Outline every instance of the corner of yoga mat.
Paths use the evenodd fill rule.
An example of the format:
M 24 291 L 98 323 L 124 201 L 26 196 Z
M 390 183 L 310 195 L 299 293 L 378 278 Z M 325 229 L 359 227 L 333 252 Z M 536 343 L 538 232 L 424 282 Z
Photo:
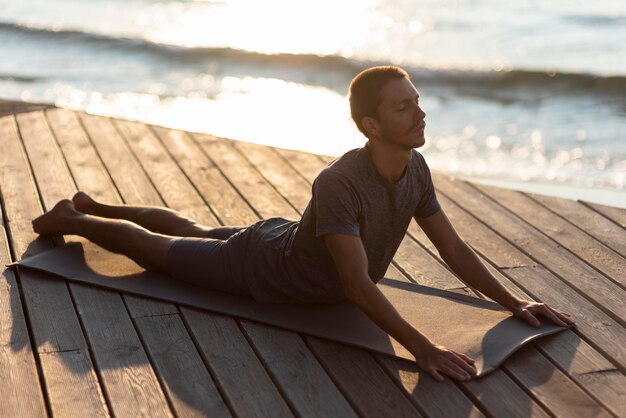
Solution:
M 496 354 L 490 353 L 484 354 L 487 350 L 483 347 L 483 352 L 484 357 L 481 359 L 479 367 L 477 367 L 477 378 L 481 378 L 489 374 L 494 371 L 499 367 L 511 356 L 520 349 L 529 343 L 538 339 L 569 329 L 571 327 L 564 327 L 549 323 L 542 322 L 542 325 L 538 328 L 531 328 L 536 331 L 527 336 L 515 345 L 510 345 L 505 349 Z

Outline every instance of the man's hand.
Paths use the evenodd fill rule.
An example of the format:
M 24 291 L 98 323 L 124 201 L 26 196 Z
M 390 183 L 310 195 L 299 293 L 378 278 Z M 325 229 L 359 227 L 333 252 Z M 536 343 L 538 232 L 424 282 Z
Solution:
M 413 353 L 420 368 L 428 373 L 435 379 L 442 382 L 444 379 L 441 372 L 453 378 L 461 381 L 465 381 L 469 380 L 476 375 L 475 361 L 464 354 L 452 351 L 440 345 L 427 344 L 417 352 Z
M 443 380 L 441 373 L 462 381 L 468 380 L 476 374 L 473 360 L 462 354 L 453 352 L 440 346 L 433 345 L 429 339 L 404 320 L 371 279 L 368 273 L 368 264 L 366 252 L 359 237 L 340 234 L 328 234 L 323 237 L 336 266 L 346 296 L 360 308 L 381 328 L 404 346 L 414 355 L 419 366 L 437 380 Z
M 555 324 L 564 327 L 575 325 L 575 322 L 568 313 L 558 311 L 548 306 L 547 304 L 530 301 L 522 300 L 512 307 L 511 310 L 515 316 L 527 322 L 532 326 L 539 327 L 540 323 L 538 316 L 544 316 Z
M 512 294 L 490 273 L 470 247 L 459 237 L 442 209 L 427 218 L 415 218 L 418 223 L 435 246 L 443 259 L 461 279 L 472 288 L 477 290 L 511 311 L 517 317 L 528 322 L 531 326 L 540 327 L 538 316 L 543 316 L 557 325 L 567 327 L 575 324 L 570 315 L 556 310 L 543 303 L 539 303 L 519 299 Z

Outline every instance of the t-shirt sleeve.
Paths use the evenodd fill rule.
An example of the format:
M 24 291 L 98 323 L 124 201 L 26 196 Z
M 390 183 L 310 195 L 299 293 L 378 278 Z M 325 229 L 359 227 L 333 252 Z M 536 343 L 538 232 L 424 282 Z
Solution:
M 414 216 L 418 218 L 425 218 L 431 216 L 441 209 L 441 207 L 437 199 L 435 190 L 429 168 L 424 158 L 420 153 L 416 153 L 419 159 L 419 175 L 422 180 L 420 183 L 420 187 L 422 194 L 415 211 Z
M 356 236 L 360 236 L 359 216 L 360 206 L 357 195 L 353 187 L 345 177 L 330 171 L 323 170 L 313 183 L 313 198 L 316 223 L 315 228 L 315 236 L 318 237 L 329 234 L 344 234 Z

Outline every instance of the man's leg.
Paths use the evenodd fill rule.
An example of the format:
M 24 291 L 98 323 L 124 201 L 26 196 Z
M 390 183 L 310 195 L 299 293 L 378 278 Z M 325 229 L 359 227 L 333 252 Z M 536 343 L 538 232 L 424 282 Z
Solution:
M 185 217 L 171 209 L 158 207 L 105 204 L 96 201 L 83 192 L 77 192 L 72 199 L 72 200 L 77 211 L 88 214 L 106 218 L 121 219 L 125 219 L 143 227 L 151 231 L 166 235 L 186 237 L 206 237 L 211 228 L 198 224 L 194 221 Z
M 140 226 L 125 220 L 108 219 L 81 213 L 76 210 L 72 201 L 66 199 L 57 203 L 54 208 L 32 221 L 34 231 L 44 236 L 77 235 L 81 236 L 112 252 L 123 254 L 134 260 L 138 264 L 148 270 L 165 272 L 167 253 L 174 239 L 164 235 L 154 233 Z

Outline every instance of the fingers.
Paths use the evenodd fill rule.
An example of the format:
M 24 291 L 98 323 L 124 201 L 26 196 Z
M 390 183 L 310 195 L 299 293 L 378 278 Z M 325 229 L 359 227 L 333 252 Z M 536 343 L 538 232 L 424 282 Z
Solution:
M 547 309 L 543 312 L 541 313 L 545 316 L 555 324 L 560 326 L 567 327 L 567 324 L 563 321 L 553 312 L 549 309 Z
M 437 358 L 432 360 L 431 366 L 427 369 L 429 373 L 434 378 L 439 381 L 443 380 L 441 373 L 443 373 L 456 380 L 465 381 L 469 380 L 476 375 L 476 368 L 467 362 L 473 362 L 472 359 L 460 353 L 456 353 L 452 351 L 447 351 L 441 353 Z
M 450 352 L 453 356 L 451 359 L 455 365 L 459 367 L 465 372 L 472 376 L 476 375 L 476 369 L 473 364 L 474 360 L 463 354 L 452 351 Z
M 558 311 L 554 309 L 550 308 L 562 321 L 570 325 L 575 325 L 575 322 L 569 314 L 564 312 Z
M 435 380 L 440 381 L 440 382 L 444 380 L 443 376 L 434 368 L 429 369 L 429 373 Z
M 457 380 L 464 381 L 470 380 L 471 375 L 465 371 L 459 366 L 454 364 L 449 364 L 451 365 L 442 366 L 441 371 L 447 375 Z
M 514 312 L 516 316 L 524 320 L 534 327 L 538 327 L 542 324 L 537 317 L 542 315 L 556 325 L 566 327 L 571 325 L 575 325 L 575 322 L 568 313 L 558 311 L 543 303 L 531 302 L 529 301 L 524 303 L 524 305 Z
M 523 319 L 527 321 L 531 326 L 535 327 L 539 327 L 540 325 L 540 321 L 527 309 L 522 309 L 522 310 L 519 315 Z
M 555 324 L 560 326 L 567 327 L 567 323 L 558 316 L 556 311 L 544 304 L 537 304 L 535 313 L 544 316 L 548 319 Z
M 475 360 L 462 353 L 457 352 L 453 352 L 456 354 L 468 363 L 470 364 L 474 364 L 475 362 Z

